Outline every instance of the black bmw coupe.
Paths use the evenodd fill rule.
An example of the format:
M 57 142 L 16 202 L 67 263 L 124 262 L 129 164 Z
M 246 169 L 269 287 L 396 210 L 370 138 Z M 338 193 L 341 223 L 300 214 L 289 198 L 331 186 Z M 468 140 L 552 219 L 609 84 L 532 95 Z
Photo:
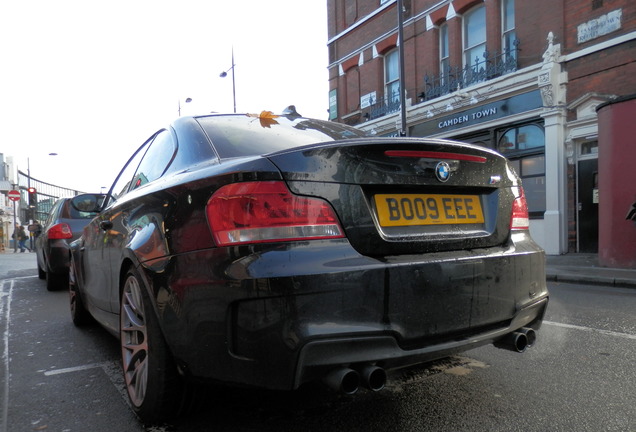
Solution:
M 291 111 L 284 114 L 183 116 L 145 142 L 122 169 L 103 203 L 89 195 L 78 196 L 73 203 L 81 211 L 99 211 L 78 240 L 71 244 L 70 295 L 72 318 L 78 326 L 94 319 L 120 339 L 125 383 L 135 412 L 146 422 L 174 416 L 191 381 L 204 380 L 290 391 L 310 381 L 323 381 L 339 391 L 354 393 L 360 385 L 375 391 L 385 386 L 386 370 L 426 362 L 490 343 L 521 352 L 534 343 L 548 303 L 544 252 L 530 237 L 527 207 L 520 179 L 503 156 L 484 147 L 437 139 L 369 137 L 357 129 L 331 122 L 307 119 Z

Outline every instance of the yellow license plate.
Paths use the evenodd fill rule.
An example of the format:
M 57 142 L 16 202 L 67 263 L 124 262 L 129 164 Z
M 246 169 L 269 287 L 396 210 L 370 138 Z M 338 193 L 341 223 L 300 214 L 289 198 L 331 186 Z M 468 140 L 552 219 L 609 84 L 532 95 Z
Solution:
M 438 194 L 378 194 L 374 196 L 375 204 L 380 225 L 385 227 L 398 226 L 437 225 L 472 224 L 484 223 L 484 218 L 479 196 L 473 195 Z

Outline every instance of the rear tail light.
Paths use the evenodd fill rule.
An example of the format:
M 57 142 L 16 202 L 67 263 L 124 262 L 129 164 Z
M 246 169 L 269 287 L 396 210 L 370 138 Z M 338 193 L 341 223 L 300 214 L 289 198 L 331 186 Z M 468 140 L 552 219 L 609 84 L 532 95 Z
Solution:
M 510 230 L 525 230 L 529 229 L 529 217 L 527 203 L 523 189 L 520 186 L 520 196 L 516 198 L 513 202 L 511 219 L 510 226 Z
M 60 223 L 50 227 L 48 231 L 48 239 L 68 239 L 72 238 L 72 231 L 69 225 L 65 223 Z
M 222 187 L 213 194 L 206 207 L 207 218 L 216 244 L 220 246 L 266 242 L 335 238 L 344 238 L 343 232 L 333 208 L 326 201 L 316 198 L 293 195 L 282 181 L 272 181 L 270 182 L 250 182 L 230 184 Z

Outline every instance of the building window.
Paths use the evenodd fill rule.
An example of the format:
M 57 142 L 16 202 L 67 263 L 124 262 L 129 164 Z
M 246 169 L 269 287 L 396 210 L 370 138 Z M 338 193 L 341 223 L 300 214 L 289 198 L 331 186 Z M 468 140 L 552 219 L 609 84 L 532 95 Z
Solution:
M 387 103 L 391 103 L 395 102 L 399 103 L 400 97 L 399 66 L 399 53 L 397 50 L 393 50 L 385 56 L 385 87 L 386 93 L 385 95 Z
M 498 150 L 508 158 L 517 173 L 521 177 L 528 204 L 529 213 L 531 218 L 543 218 L 546 208 L 545 165 L 545 135 L 542 126 L 537 124 L 529 124 L 498 131 Z
M 486 11 L 484 5 L 472 9 L 464 16 L 464 61 L 466 67 L 471 67 L 478 68 L 479 64 L 485 62 L 484 55 L 486 48 Z
M 449 46 L 448 25 L 445 23 L 440 26 L 439 32 L 440 30 L 440 80 L 442 83 L 446 82 L 446 79 L 450 73 L 449 52 Z
M 515 0 L 502 0 L 502 46 L 505 56 L 509 55 L 516 59 L 515 40 L 516 42 L 515 19 Z
M 594 155 L 598 155 L 598 142 L 596 141 L 592 141 L 588 142 L 585 142 L 581 144 L 580 149 L 580 155 L 583 156 Z

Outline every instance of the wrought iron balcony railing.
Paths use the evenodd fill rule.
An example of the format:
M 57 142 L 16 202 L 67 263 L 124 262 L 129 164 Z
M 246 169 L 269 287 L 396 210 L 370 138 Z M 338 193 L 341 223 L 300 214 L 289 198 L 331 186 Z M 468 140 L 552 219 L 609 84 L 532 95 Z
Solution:
M 517 70 L 517 57 L 519 41 L 515 40 L 510 48 L 501 53 L 496 52 L 492 54 L 487 51 L 483 52 L 483 59 L 475 58 L 473 64 L 463 67 L 448 67 L 439 75 L 425 75 L 424 80 L 424 90 L 417 95 L 421 101 L 425 101 L 446 95 L 455 91 L 472 85 L 481 82 L 490 80 L 513 72 Z
M 369 120 L 379 118 L 392 113 L 399 112 L 400 108 L 400 100 L 399 93 L 395 93 L 390 96 L 381 98 L 375 101 L 370 101 L 370 104 L 368 108 L 364 110 L 364 114 L 363 116 L 365 120 Z
M 483 55 L 483 59 L 476 58 L 471 65 L 464 67 L 449 67 L 439 75 L 424 75 L 424 87 L 407 93 L 416 94 L 418 99 L 414 104 L 420 103 L 443 96 L 472 85 L 499 77 L 516 71 L 518 67 L 517 60 L 519 41 L 515 39 L 511 47 L 500 53 L 496 52 L 492 54 L 486 51 Z M 360 114 L 344 121 L 348 124 L 356 124 L 375 119 L 400 111 L 399 94 L 394 94 L 389 97 L 383 97 L 370 101 L 370 105 L 362 109 Z

